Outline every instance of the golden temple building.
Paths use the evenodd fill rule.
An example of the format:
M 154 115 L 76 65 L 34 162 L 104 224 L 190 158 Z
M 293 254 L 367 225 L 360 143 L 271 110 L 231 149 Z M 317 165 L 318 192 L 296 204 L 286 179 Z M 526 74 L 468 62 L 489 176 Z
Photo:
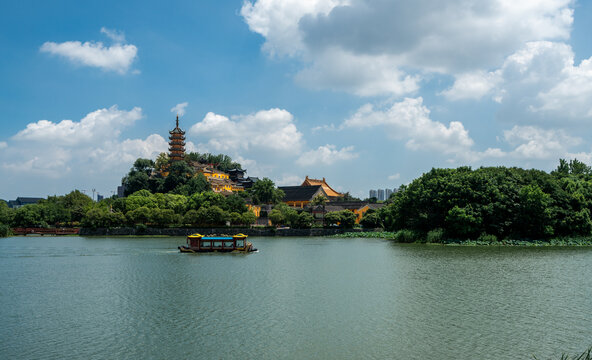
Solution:
M 177 115 L 176 122 L 176 126 L 173 130 L 169 131 L 170 136 L 169 137 L 169 158 L 171 162 L 176 161 L 180 161 L 184 160 L 185 154 L 185 131 L 179 128 L 179 120 Z
M 322 180 L 316 179 L 312 179 L 307 176 L 306 177 L 304 181 L 301 185 L 302 186 L 321 186 L 324 192 L 329 199 L 334 198 L 341 197 L 345 196 L 343 194 L 336 191 L 329 186 L 326 181 L 323 177 Z

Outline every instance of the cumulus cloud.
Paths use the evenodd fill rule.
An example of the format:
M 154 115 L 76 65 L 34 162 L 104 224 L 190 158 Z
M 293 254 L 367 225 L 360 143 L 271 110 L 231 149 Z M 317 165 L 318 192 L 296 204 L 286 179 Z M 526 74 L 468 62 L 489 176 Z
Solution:
M 528 41 L 568 40 L 573 20 L 573 0 L 553 0 L 522 2 L 491 0 L 467 3 L 463 0 L 440 1 L 436 0 L 400 1 L 342 0 L 313 0 L 309 1 L 287 0 L 258 0 L 244 2 L 241 13 L 250 29 L 266 38 L 263 50 L 272 55 L 296 57 L 308 65 L 296 76 L 299 82 L 313 88 L 337 89 L 365 96 L 389 93 L 397 95 L 414 92 L 417 88 L 418 74 L 429 72 L 452 74 L 470 74 L 491 69 L 502 63 L 506 55 L 515 51 Z M 477 89 L 482 93 L 489 85 L 482 83 Z
M 127 111 L 112 107 L 91 112 L 79 121 L 65 120 L 58 122 L 42 120 L 29 124 L 12 138 L 11 144 L 7 146 L 0 159 L 4 168 L 10 170 L 19 168 L 19 173 L 39 174 L 58 179 L 63 178 L 75 170 L 78 177 L 84 177 L 100 171 L 110 170 L 108 174 L 102 173 L 107 177 L 111 176 L 120 177 L 135 159 L 142 157 L 154 158 L 158 153 L 167 151 L 168 145 L 165 139 L 159 135 L 151 135 L 144 139 L 119 139 L 123 128 L 129 126 L 142 117 L 142 109 L 137 107 Z
M 450 100 L 472 99 L 477 100 L 492 92 L 493 90 L 502 80 L 499 71 L 492 72 L 476 71 L 477 72 L 466 73 L 458 75 L 452 87 L 440 93 Z
M 206 114 L 203 120 L 193 125 L 188 132 L 193 136 L 207 138 L 207 147 L 216 151 L 233 151 L 255 149 L 253 148 L 288 153 L 299 153 L 303 143 L 302 134 L 295 125 L 293 115 L 286 110 L 274 108 L 246 115 L 237 115 L 230 118 L 210 112 Z
M 137 56 L 137 46 L 130 44 L 121 44 L 125 40 L 123 33 L 119 33 L 114 30 L 110 30 L 103 28 L 100 30 L 116 42 L 116 43 L 110 46 L 106 46 L 101 42 L 92 42 L 68 41 L 60 43 L 52 42 L 46 42 L 41 46 L 40 51 L 64 57 L 75 64 L 99 68 L 106 71 L 113 71 L 122 74 L 127 73 Z
M 7 143 L 5 142 L 0 142 L 0 149 L 3 149 L 7 147 Z
M 18 132 L 12 139 L 32 141 L 43 143 L 57 143 L 67 146 L 71 146 L 105 140 L 119 136 L 122 129 L 132 124 L 143 116 L 141 108 L 136 107 L 129 111 L 121 110 L 115 105 L 109 108 L 99 109 L 88 114 L 78 122 L 70 120 L 63 120 L 57 123 L 46 120 L 40 120 L 34 123 L 29 123 L 26 128 Z
M 400 179 L 401 176 L 400 173 L 398 173 L 388 176 L 388 180 L 396 180 Z
M 305 152 L 297 159 L 296 163 L 302 166 L 325 165 L 332 165 L 338 162 L 350 160 L 357 158 L 358 154 L 354 152 L 354 147 L 352 146 L 344 147 L 338 150 L 336 146 L 327 144 L 328 145 L 320 146 L 316 149 Z
M 179 116 L 184 116 L 185 114 L 185 110 L 188 105 L 188 102 L 184 102 L 176 105 L 170 110 L 171 112 L 176 114 Z
M 461 154 L 469 149 L 474 143 L 461 122 L 453 121 L 447 126 L 443 123 L 431 120 L 429 116 L 430 112 L 423 104 L 423 98 L 406 98 L 400 102 L 395 102 L 390 108 L 378 109 L 372 104 L 367 104 L 358 109 L 355 114 L 344 122 L 343 128 L 365 128 L 382 126 L 392 138 L 406 140 L 406 147 L 415 150 L 426 150 L 437 151 L 444 154 Z
M 464 74 L 457 77 L 453 86 L 441 93 L 450 100 L 469 99 L 477 99 L 487 95 L 502 104 L 501 110 L 504 117 L 519 121 L 540 121 L 544 120 L 559 121 L 571 120 L 578 121 L 590 119 L 592 115 L 592 57 L 584 60 L 576 66 L 572 49 L 568 44 L 546 41 L 528 42 L 520 49 L 506 58 L 502 66 L 495 71 Z
M 514 126 L 512 129 L 504 131 L 504 137 L 505 141 L 512 145 L 516 146 L 510 155 L 516 157 L 528 159 L 552 159 L 567 156 L 569 147 L 576 146 L 582 142 L 581 138 L 567 135 L 564 130 L 548 129 L 543 129 L 532 126 Z

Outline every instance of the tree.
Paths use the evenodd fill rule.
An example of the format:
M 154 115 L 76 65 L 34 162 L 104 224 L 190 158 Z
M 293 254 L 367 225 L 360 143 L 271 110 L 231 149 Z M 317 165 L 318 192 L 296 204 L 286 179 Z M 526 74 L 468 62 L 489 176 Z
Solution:
M 137 191 L 144 189 L 150 189 L 151 185 L 149 181 L 155 165 L 153 161 L 149 159 L 138 158 L 134 163 L 127 176 L 122 179 L 122 183 L 125 187 L 125 194 L 126 196 Z
M 247 211 L 247 209 L 245 201 L 242 197 L 236 194 L 231 194 L 225 198 L 225 201 L 223 205 L 222 203 L 222 207 L 225 211 L 234 212 L 241 214 Z
M 149 223 L 151 219 L 152 213 L 151 209 L 144 206 L 143 206 L 127 212 L 126 217 L 129 223 L 132 224 L 144 224 Z
M 379 212 L 376 211 L 372 209 L 368 209 L 364 214 L 360 222 L 361 225 L 365 228 L 379 228 L 383 227 L 381 218 Z
M 160 171 L 158 172 L 163 172 L 167 170 L 169 163 L 169 157 L 167 153 L 163 152 L 158 155 L 156 160 L 155 163 L 155 170 Z
M 163 188 L 165 192 L 171 192 L 184 185 L 193 177 L 194 173 L 194 169 L 190 166 L 184 161 L 176 161 L 170 164 L 168 176 L 165 178 Z M 180 188 L 177 192 L 181 190 Z
M 226 221 L 229 216 L 226 212 L 219 207 L 214 205 L 209 207 L 202 206 L 197 212 L 197 218 L 198 224 L 203 225 L 224 225 Z
M 63 201 L 65 208 L 69 210 L 71 214 L 71 221 L 79 222 L 84 216 L 93 203 L 92 199 L 78 190 L 75 190 L 64 196 Z
M 38 205 L 32 204 L 30 205 L 26 205 L 17 209 L 14 214 L 13 221 L 13 227 L 47 227 L 47 224 L 44 220 L 41 213 L 41 209 Z
M 4 201 L 0 201 L 0 224 L 9 224 L 11 223 L 14 216 L 14 210 L 8 207 L 7 203 Z
M 283 200 L 284 194 L 281 190 L 276 188 L 272 180 L 268 178 L 264 178 L 254 183 L 250 190 L 250 193 L 255 204 L 277 204 Z
M 268 217 L 271 222 L 274 226 L 285 224 L 286 220 L 284 214 L 278 209 L 274 209 L 269 212 Z
M 256 222 L 256 215 L 251 211 L 247 211 L 242 214 L 241 215 L 241 222 L 242 224 L 250 226 L 252 224 Z
M 311 202 L 311 205 L 316 206 L 325 206 L 328 200 L 324 195 L 319 195 L 315 197 L 314 197 Z
M 308 212 L 304 211 L 297 215 L 296 223 L 292 226 L 303 229 L 307 228 L 311 228 L 314 222 L 314 220 L 313 215 Z

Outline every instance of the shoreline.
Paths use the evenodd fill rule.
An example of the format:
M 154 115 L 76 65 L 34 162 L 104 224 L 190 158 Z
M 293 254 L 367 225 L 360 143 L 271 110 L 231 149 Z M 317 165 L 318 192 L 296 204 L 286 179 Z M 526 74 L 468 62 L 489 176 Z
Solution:
M 353 238 L 357 237 L 378 238 L 392 241 L 401 244 L 420 244 L 431 245 L 454 246 L 499 246 L 522 247 L 592 247 L 592 237 L 573 237 L 553 238 L 546 240 L 522 240 L 506 239 L 497 241 L 468 240 L 448 239 L 443 239 L 439 242 L 428 242 L 427 239 L 421 239 L 414 241 L 397 241 L 394 232 L 385 232 L 369 231 L 363 233 L 345 232 L 341 234 L 332 235 L 333 237 L 340 238 Z

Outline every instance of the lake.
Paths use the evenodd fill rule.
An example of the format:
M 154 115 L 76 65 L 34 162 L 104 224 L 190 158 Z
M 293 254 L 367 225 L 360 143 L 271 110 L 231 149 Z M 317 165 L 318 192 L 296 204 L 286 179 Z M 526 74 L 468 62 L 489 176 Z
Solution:
M 249 238 L 260 251 L 252 254 L 180 254 L 177 249 L 185 238 L 121 237 L 16 237 L 0 239 L 0 359 L 215 359 L 238 358 L 267 359 L 506 359 L 559 358 L 562 352 L 581 353 L 592 344 L 592 248 L 472 247 L 397 244 L 377 239 L 295 238 Z

